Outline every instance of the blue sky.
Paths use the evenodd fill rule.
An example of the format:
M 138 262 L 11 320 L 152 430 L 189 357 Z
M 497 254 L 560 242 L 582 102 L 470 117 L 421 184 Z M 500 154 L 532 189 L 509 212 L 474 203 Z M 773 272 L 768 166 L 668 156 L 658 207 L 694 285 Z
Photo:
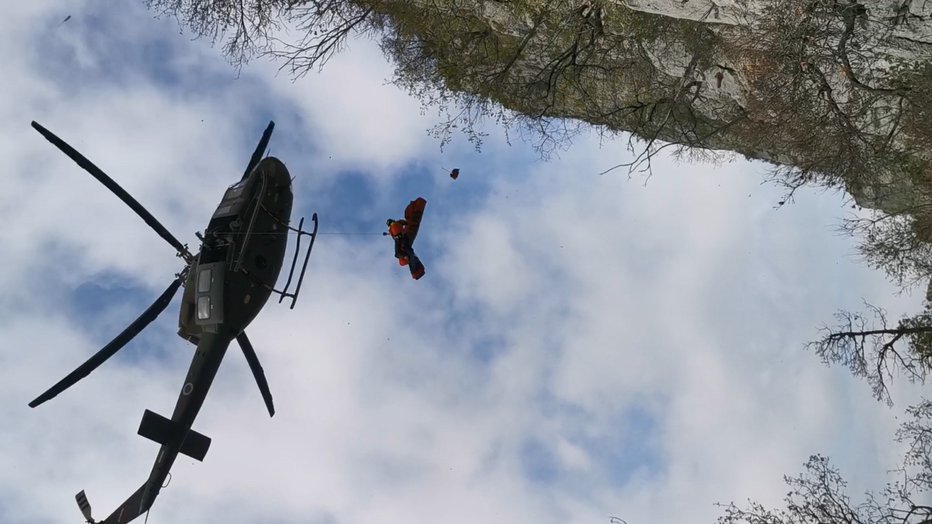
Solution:
M 781 190 L 761 183 L 766 166 L 737 159 L 716 165 L 657 160 L 652 179 L 598 173 L 628 157 L 623 140 L 603 142 L 590 133 L 546 164 L 520 140 L 509 145 L 493 127 L 481 153 L 461 139 L 444 149 L 425 132 L 436 120 L 386 81 L 392 72 L 372 43 L 357 39 L 320 74 L 294 81 L 259 59 L 236 74 L 218 50 L 137 6 L 90 1 L 8 6 L 0 37 L 8 62 L 0 96 L 1 152 L 7 160 L 0 206 L 6 270 L 0 274 L 0 365 L 9 372 L 0 388 L 0 518 L 13 522 L 70 522 L 78 518 L 72 495 L 85 488 L 99 519 L 125 499 L 146 477 L 157 446 L 135 434 L 143 409 L 169 414 L 192 351 L 175 333 L 177 301 L 120 355 L 63 395 L 33 411 L 25 404 L 103 345 L 154 300 L 182 267 L 170 248 L 118 201 L 28 127 L 34 118 L 64 138 L 113 176 L 183 241 L 193 245 L 226 186 L 238 178 L 266 122 L 277 121 L 270 152 L 287 163 L 296 183 L 295 217 L 319 212 L 322 230 L 296 310 L 270 303 L 248 330 L 270 381 L 278 412 L 269 420 L 240 353 L 230 351 L 194 429 L 214 438 L 204 464 L 182 459 L 150 515 L 151 522 L 604 522 L 614 514 L 630 522 L 714 521 L 715 503 L 752 498 L 772 503 L 783 495 L 782 475 L 796 473 L 811 452 L 829 454 L 856 490 L 877 486 L 901 453 L 891 442 L 897 414 L 919 391 L 897 385 L 893 410 L 871 400 L 868 387 L 801 349 L 837 308 L 858 308 L 862 298 L 889 308 L 892 316 L 917 309 L 920 298 L 900 294 L 857 259 L 854 241 L 834 230 L 850 209 L 842 195 L 807 189 L 780 210 Z M 429 201 L 417 247 L 428 275 L 417 283 L 393 260 L 391 243 L 380 235 L 385 220 L 418 195 Z M 459 181 L 446 176 L 452 166 L 461 168 Z

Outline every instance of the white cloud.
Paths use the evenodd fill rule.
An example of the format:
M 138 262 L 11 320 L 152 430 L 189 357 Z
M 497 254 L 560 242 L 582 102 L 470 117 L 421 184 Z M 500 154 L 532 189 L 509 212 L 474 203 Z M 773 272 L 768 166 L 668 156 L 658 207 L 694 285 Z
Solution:
M 631 522 L 714 519 L 714 502 L 756 498 L 775 503 L 784 493 L 781 475 L 796 472 L 809 453 L 824 451 L 838 460 L 855 488 L 875 486 L 897 455 L 890 443 L 896 413 L 870 400 L 867 386 L 820 364 L 800 347 L 837 307 L 856 307 L 862 296 L 900 312 L 916 306 L 917 298 L 894 297 L 882 277 L 854 261 L 852 242 L 830 230 L 843 208 L 839 197 L 804 191 L 793 205 L 774 210 L 780 191 L 759 185 L 761 167 L 741 162 L 721 166 L 657 164 L 648 185 L 619 173 L 595 175 L 619 160 L 621 148 L 586 138 L 549 165 L 538 162 L 529 150 L 490 139 L 482 156 L 456 148 L 442 156 L 422 131 L 430 124 L 414 102 L 381 82 L 389 73 L 372 46 L 357 43 L 322 74 L 293 83 L 256 63 L 237 80 L 226 79 L 216 50 L 176 35 L 170 21 L 153 22 L 139 7 L 120 9 L 91 1 L 68 9 L 75 16 L 62 48 L 75 50 L 80 87 L 17 54 L 0 99 L 8 175 L 0 199 L 0 240 L 7 262 L 0 280 L 0 364 L 11 371 L 1 391 L 0 509 L 12 521 L 57 521 L 76 516 L 71 495 L 86 487 L 99 519 L 131 493 L 147 474 L 157 446 L 134 435 L 143 408 L 169 414 L 192 348 L 174 336 L 174 307 L 119 356 L 74 388 L 34 411 L 24 404 L 108 340 L 110 327 L 141 312 L 180 268 L 170 249 L 106 191 L 27 127 L 37 118 L 109 172 L 185 242 L 203 227 L 223 188 L 238 176 L 269 113 L 279 121 L 272 148 L 298 175 L 296 205 L 361 208 L 352 191 L 339 193 L 346 171 L 359 171 L 372 186 L 372 201 L 399 211 L 415 190 L 431 201 L 417 248 L 429 271 L 416 283 L 393 261 L 390 242 L 376 235 L 320 236 L 296 311 L 270 304 L 248 330 L 271 383 L 279 413 L 270 421 L 237 347 L 232 346 L 195 427 L 215 440 L 204 464 L 182 459 L 153 509 L 152 521 L 299 522 L 598 522 L 616 514 Z M 0 33 L 38 49 L 60 14 L 18 7 Z M 131 305 L 74 314 L 75 289 L 89 281 L 104 287 L 117 281 L 132 291 Z M 439 184 L 433 166 L 451 160 L 464 170 L 458 182 Z M 108 39 L 131 59 L 115 74 L 106 73 Z M 80 17 L 92 12 L 111 35 L 92 33 Z M 142 62 L 150 49 L 162 49 L 161 62 Z M 345 231 L 321 217 L 331 233 Z
M 283 71 L 276 82 L 269 83 L 271 91 L 286 100 L 298 110 L 305 125 L 301 131 L 307 138 L 312 151 L 333 161 L 321 164 L 339 170 L 364 170 L 376 179 L 384 178 L 430 149 L 437 149 L 425 132 L 431 121 L 422 116 L 419 103 L 387 83 L 392 74 L 391 69 L 376 46 L 366 40 L 351 40 L 347 54 L 336 55 L 326 66 L 326 75 L 311 74 L 294 82 L 289 81 Z M 260 68 L 268 77 L 276 73 L 276 64 L 261 64 Z

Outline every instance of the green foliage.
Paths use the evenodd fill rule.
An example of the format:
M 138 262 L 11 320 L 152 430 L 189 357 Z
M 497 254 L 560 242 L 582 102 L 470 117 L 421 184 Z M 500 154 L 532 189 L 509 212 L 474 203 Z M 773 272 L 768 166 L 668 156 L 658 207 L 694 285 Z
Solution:
M 637 11 L 624 3 L 599 0 L 403 0 L 388 2 L 369 0 L 243 0 L 147 0 L 152 9 L 175 16 L 199 35 L 224 42 L 224 50 L 237 65 L 258 53 L 277 57 L 296 77 L 323 65 L 351 34 L 367 34 L 377 39 L 396 66 L 394 81 L 448 118 L 434 131 L 445 144 L 455 130 L 465 132 L 477 145 L 482 140 L 476 124 L 489 119 L 509 129 L 520 129 L 546 149 L 569 145 L 578 124 L 556 124 L 555 119 L 577 120 L 610 134 L 629 132 L 649 146 L 660 140 L 689 147 L 727 149 L 793 167 L 787 180 L 816 181 L 856 191 L 869 186 L 876 171 L 895 171 L 902 155 L 925 158 L 932 138 L 929 92 L 932 87 L 931 66 L 877 50 L 894 39 L 889 33 L 866 32 L 869 10 L 855 1 L 815 0 L 760 0 L 731 7 L 747 10 L 720 22 L 715 3 L 701 21 Z M 739 82 L 747 100 L 722 98 L 710 85 Z M 916 20 L 906 5 L 885 22 L 894 27 Z M 297 40 L 285 42 L 272 36 L 289 27 Z

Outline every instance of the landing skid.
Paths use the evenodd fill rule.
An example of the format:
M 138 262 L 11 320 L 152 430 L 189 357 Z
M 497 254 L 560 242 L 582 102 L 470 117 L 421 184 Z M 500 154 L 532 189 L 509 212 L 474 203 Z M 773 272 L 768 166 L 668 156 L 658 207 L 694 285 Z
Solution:
M 316 211 L 312 216 L 312 220 L 314 223 L 313 231 L 309 232 L 303 230 L 304 217 L 302 217 L 297 228 L 287 226 L 290 231 L 295 231 L 298 235 L 294 255 L 288 278 L 283 290 L 272 289 L 271 291 L 280 295 L 279 304 L 286 298 L 291 298 L 290 310 L 294 308 L 299 293 L 302 285 L 309 259 L 317 235 L 319 224 Z M 288 292 L 292 282 L 296 265 L 301 248 L 301 240 L 302 236 L 310 236 L 310 242 L 305 253 L 303 264 L 293 293 Z

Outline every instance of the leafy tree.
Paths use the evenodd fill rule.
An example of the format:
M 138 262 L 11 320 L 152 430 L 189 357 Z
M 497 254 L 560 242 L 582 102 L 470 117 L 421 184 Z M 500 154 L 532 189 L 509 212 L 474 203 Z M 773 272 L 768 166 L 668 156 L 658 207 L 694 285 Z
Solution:
M 458 130 L 479 146 L 482 136 L 478 124 L 488 119 L 533 140 L 543 155 L 568 145 L 581 129 L 591 125 L 610 135 L 627 131 L 635 160 L 615 167 L 649 168 L 651 156 L 669 145 L 691 148 L 730 150 L 789 167 L 777 171 L 791 190 L 810 182 L 846 188 L 859 198 L 881 177 L 898 179 L 905 170 L 932 172 L 927 146 L 932 145 L 932 102 L 924 94 L 932 91 L 932 63 L 901 56 L 888 49 L 901 43 L 893 30 L 926 21 L 905 2 L 892 12 L 870 11 L 857 0 L 760 0 L 735 4 L 725 17 L 714 2 L 699 21 L 639 11 L 627 3 L 598 0 L 556 0 L 544 3 L 525 0 L 400 0 L 386 3 L 366 0 L 146 0 L 153 9 L 175 16 L 199 35 L 224 43 L 224 51 L 237 66 L 255 55 L 275 57 L 297 77 L 322 66 L 355 33 L 375 38 L 396 66 L 394 81 L 445 117 L 432 131 L 444 143 Z M 872 206 L 885 208 L 885 201 L 875 194 Z

